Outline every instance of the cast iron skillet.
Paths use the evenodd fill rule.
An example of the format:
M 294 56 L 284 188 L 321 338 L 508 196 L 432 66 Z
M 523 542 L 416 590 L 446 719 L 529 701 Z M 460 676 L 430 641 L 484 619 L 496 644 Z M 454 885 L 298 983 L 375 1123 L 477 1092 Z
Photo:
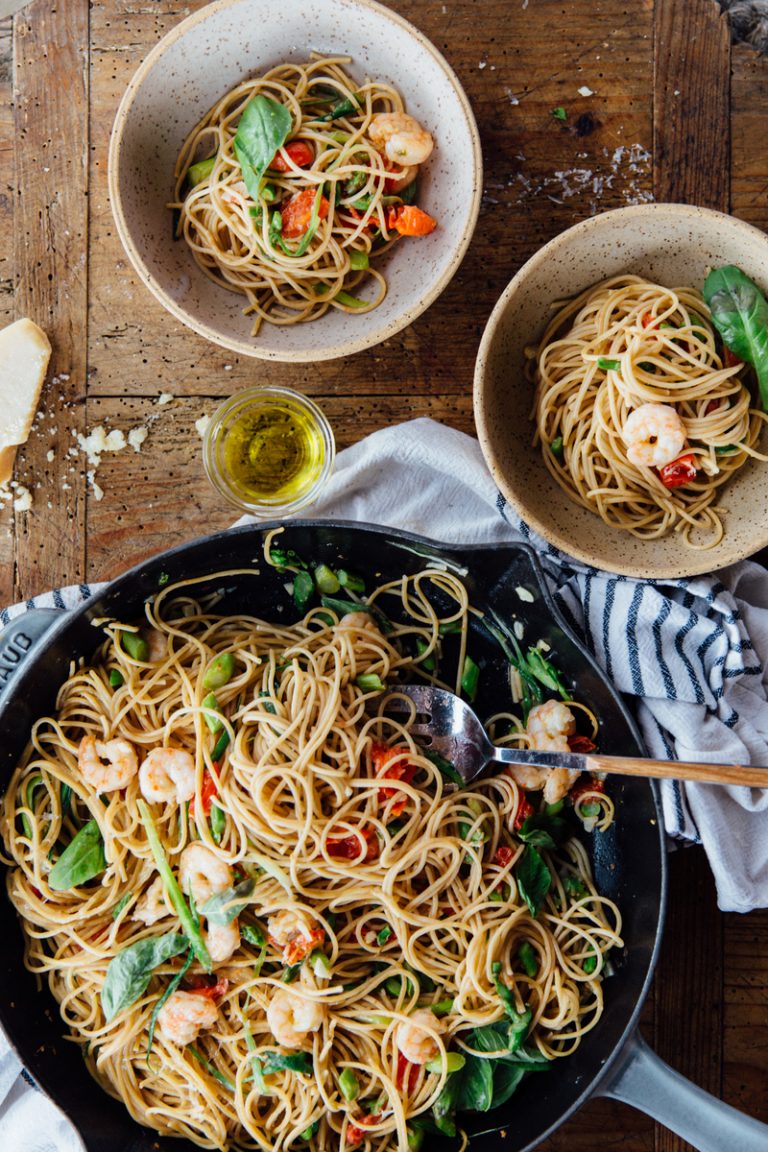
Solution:
M 661 815 L 654 786 L 644 780 L 615 780 L 610 784 L 618 816 L 608 833 L 587 837 L 599 888 L 617 901 L 623 914 L 625 949 L 614 976 L 605 983 L 605 1011 L 598 1027 L 585 1038 L 576 1054 L 526 1082 L 501 1112 L 467 1116 L 474 1148 L 487 1152 L 524 1152 L 534 1148 L 595 1093 L 626 1100 L 660 1120 L 704 1152 L 767 1152 L 768 1128 L 715 1100 L 666 1067 L 641 1041 L 635 1029 L 657 957 L 666 897 L 666 869 Z M 0 785 L 5 784 L 23 750 L 32 721 L 54 708 L 55 695 L 73 657 L 90 657 L 102 636 L 91 621 L 106 615 L 129 621 L 142 618 L 144 602 L 165 582 L 211 574 L 200 591 L 222 589 L 221 612 L 242 610 L 284 621 L 296 615 L 282 575 L 263 563 L 262 540 L 269 526 L 226 531 L 167 552 L 131 570 L 77 610 L 64 614 L 49 610 L 29 613 L 13 622 L 0 637 Z M 525 643 L 546 640 L 562 673 L 599 717 L 603 751 L 642 755 L 641 741 L 630 715 L 580 644 L 569 634 L 547 592 L 533 552 L 525 546 L 444 546 L 406 533 L 345 523 L 297 521 L 287 525 L 280 542 L 306 557 L 363 573 L 370 584 L 415 571 L 431 560 L 465 569 L 472 603 L 494 611 L 511 626 L 516 618 L 525 623 Z M 37 992 L 33 978 L 24 970 L 21 932 L 10 902 L 0 898 L 0 933 L 6 942 L 0 962 L 0 1021 L 24 1065 L 77 1126 L 89 1152 L 193 1152 L 190 1142 L 164 1139 L 134 1123 L 122 1106 L 96 1088 L 74 1048 L 61 1040 L 62 1026 L 52 999 Z M 477 633 L 472 640 L 472 653 L 484 662 L 480 711 L 490 714 L 506 678 L 500 652 Z M 211 575 L 235 568 L 259 569 L 257 576 Z M 522 601 L 516 591 L 523 586 L 533 594 L 533 602 Z M 433 1140 L 428 1147 L 437 1152 L 449 1142 Z

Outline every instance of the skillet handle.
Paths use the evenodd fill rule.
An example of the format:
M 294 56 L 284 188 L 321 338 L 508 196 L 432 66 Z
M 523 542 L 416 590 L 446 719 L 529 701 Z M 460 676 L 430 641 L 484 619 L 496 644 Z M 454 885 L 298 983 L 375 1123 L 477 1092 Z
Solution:
M 597 1090 L 597 1094 L 627 1103 L 650 1116 L 680 1136 L 701 1152 L 765 1152 L 768 1148 L 768 1126 L 725 1104 L 689 1081 L 661 1060 L 636 1032 L 626 1046 L 617 1065 Z
M 32 608 L 13 619 L 0 633 L 0 708 L 13 680 L 24 664 L 29 654 L 56 621 L 60 619 L 64 610 L 55 608 Z

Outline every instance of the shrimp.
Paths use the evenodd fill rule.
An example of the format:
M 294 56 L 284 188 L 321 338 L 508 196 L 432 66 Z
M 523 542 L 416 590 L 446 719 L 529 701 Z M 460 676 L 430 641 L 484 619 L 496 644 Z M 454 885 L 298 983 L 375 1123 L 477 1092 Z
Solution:
M 145 632 L 148 646 L 148 658 L 150 663 L 158 663 L 166 658 L 168 649 L 168 634 L 152 627 Z
M 192 896 L 198 908 L 203 906 L 210 898 L 232 886 L 233 876 L 231 867 L 203 844 L 194 842 L 185 847 L 180 856 L 179 869 L 179 881 L 183 891 Z
M 196 775 L 194 758 L 190 753 L 180 748 L 162 747 L 152 749 L 142 763 L 139 773 L 139 782 L 142 795 L 152 803 L 182 803 L 189 800 L 194 796 Z
M 168 999 L 159 1012 L 157 1018 L 158 1028 L 167 1039 L 181 1047 L 194 1043 L 202 1029 L 211 1029 L 218 1019 L 218 1006 L 208 997 L 193 992 L 175 991 Z
M 542 751 L 570 752 L 568 737 L 576 731 L 575 719 L 570 709 L 562 701 L 550 700 L 542 704 L 534 706 L 529 713 L 526 730 L 530 740 L 530 748 Z
M 368 125 L 368 135 L 375 148 L 381 152 L 391 161 L 403 166 L 420 165 L 428 159 L 434 147 L 433 137 L 414 118 L 404 113 L 392 112 L 376 114 Z
M 411 1063 L 419 1065 L 425 1064 L 439 1055 L 440 1049 L 433 1033 L 442 1034 L 445 1030 L 445 1022 L 428 1009 L 418 1009 L 406 1021 L 402 1021 L 398 1024 L 395 1035 L 397 1047 L 402 1055 Z
M 325 934 L 322 928 L 311 918 L 293 909 L 284 909 L 269 918 L 267 927 L 269 940 L 274 946 L 282 950 L 283 963 L 291 967 L 307 957 L 314 948 L 323 942 Z
M 686 429 L 682 420 L 672 406 L 658 403 L 645 403 L 631 412 L 624 423 L 622 434 L 627 450 L 627 459 L 636 466 L 662 467 L 677 458 L 685 445 Z
M 78 766 L 83 779 L 99 793 L 115 791 L 126 787 L 135 776 L 138 770 L 138 762 L 136 752 L 132 744 L 120 737 L 104 742 L 97 740 L 94 735 L 87 735 L 82 738 L 78 751 Z
M 379 638 L 383 635 L 371 613 L 363 611 L 346 613 L 335 627 L 336 632 L 362 633 Z
M 131 919 L 139 921 L 149 926 L 155 923 L 166 915 L 167 909 L 165 899 L 165 888 L 162 878 L 158 875 L 136 904 Z
M 568 737 L 576 731 L 575 719 L 570 709 L 562 701 L 550 700 L 532 708 L 529 714 L 526 730 L 530 741 L 530 746 L 533 750 L 556 752 L 570 752 Z M 522 789 L 534 791 L 543 790 L 546 803 L 556 803 L 568 793 L 577 776 L 573 771 L 563 768 L 543 768 L 525 765 L 511 765 L 506 767 L 509 774 Z
M 303 997 L 284 989 L 278 989 L 273 995 L 266 1011 L 267 1021 L 277 1043 L 288 1048 L 299 1048 L 305 1041 L 307 1036 L 321 1027 L 325 1017 L 325 1010 L 322 1004 L 315 1000 Z
M 213 963 L 222 963 L 230 959 L 240 944 L 240 932 L 237 918 L 230 923 L 225 925 L 209 924 L 204 935 L 205 943 Z

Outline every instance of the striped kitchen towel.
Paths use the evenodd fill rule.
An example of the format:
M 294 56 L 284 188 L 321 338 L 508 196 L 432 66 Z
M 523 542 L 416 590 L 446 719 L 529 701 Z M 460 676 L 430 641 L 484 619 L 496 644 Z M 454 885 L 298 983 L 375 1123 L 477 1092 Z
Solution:
M 651 756 L 693 761 L 768 764 L 768 576 L 763 568 L 747 561 L 712 576 L 666 582 L 636 580 L 608 574 L 577 562 L 533 534 L 500 497 L 484 463 L 477 440 L 427 419 L 419 419 L 377 432 L 339 454 L 335 474 L 311 513 L 312 517 L 357 520 L 410 530 L 443 542 L 480 543 L 527 540 L 537 550 L 556 602 L 574 631 L 583 639 L 606 674 L 634 709 Z M 743 911 L 768 905 L 768 792 L 744 787 L 717 787 L 664 781 L 661 787 L 667 832 L 676 839 L 704 844 L 716 881 L 721 909 Z M 0 613 L 1 622 L 33 605 L 68 607 L 81 602 L 100 586 L 80 585 L 51 592 Z

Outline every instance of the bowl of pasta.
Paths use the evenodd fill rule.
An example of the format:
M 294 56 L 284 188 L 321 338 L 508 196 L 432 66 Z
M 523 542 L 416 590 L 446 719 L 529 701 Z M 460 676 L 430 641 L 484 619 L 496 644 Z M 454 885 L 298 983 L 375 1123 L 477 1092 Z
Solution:
M 677 578 L 720 569 L 767 546 L 768 423 L 768 236 L 748 224 L 716 211 L 675 204 L 647 204 L 616 210 L 582 221 L 548 243 L 513 277 L 488 320 L 477 358 L 474 387 L 475 416 L 482 450 L 503 496 L 531 529 L 571 556 L 602 569 L 636 577 Z
M 453 70 L 423 34 L 397 14 L 370 0 L 285 0 L 278 21 L 268 0 L 218 0 L 183 20 L 149 54 L 128 85 L 115 120 L 109 151 L 109 190 L 118 233 L 138 276 L 170 313 L 204 337 L 239 354 L 275 361 L 309 362 L 345 356 L 383 341 L 409 324 L 436 299 L 456 271 L 469 244 L 478 214 L 482 181 L 479 137 L 470 105 Z

